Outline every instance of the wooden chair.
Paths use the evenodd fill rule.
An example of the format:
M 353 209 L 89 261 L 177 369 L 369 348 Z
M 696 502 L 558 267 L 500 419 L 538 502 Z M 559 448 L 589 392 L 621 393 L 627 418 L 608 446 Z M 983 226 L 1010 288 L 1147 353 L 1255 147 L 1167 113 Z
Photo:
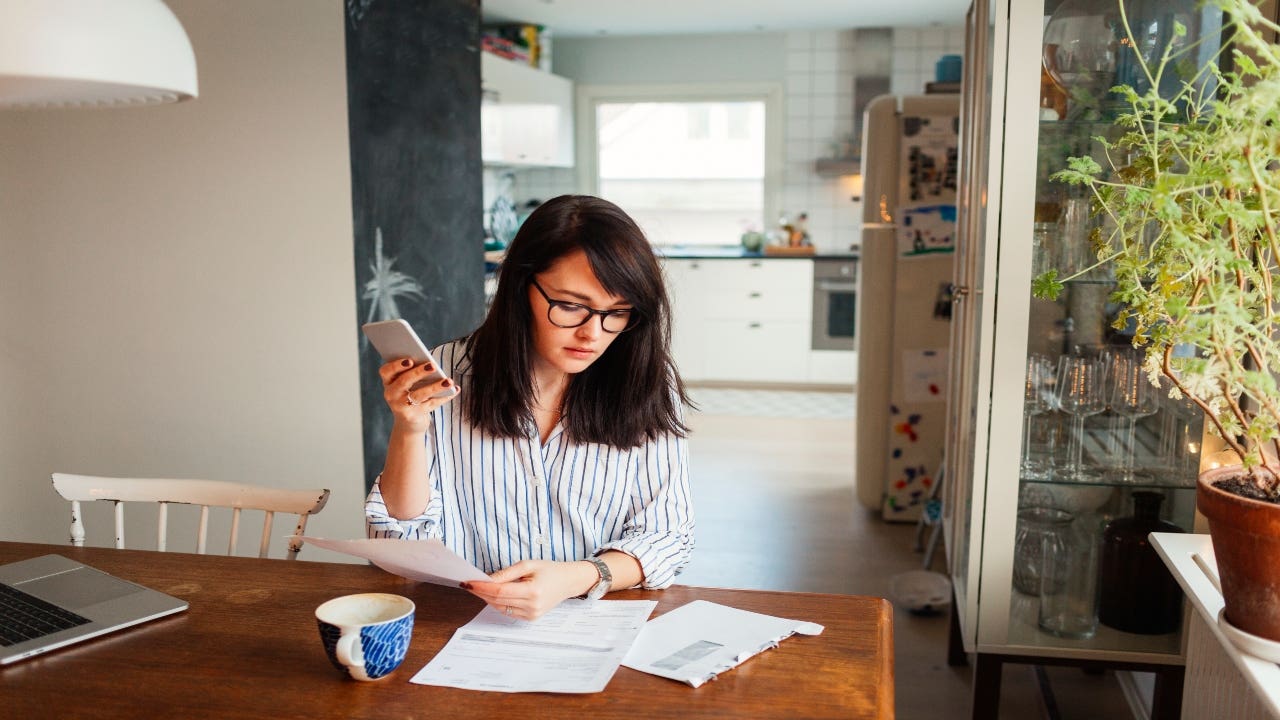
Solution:
M 52 473 L 54 489 L 71 504 L 70 543 L 76 547 L 84 546 L 85 534 L 80 505 L 80 501 L 109 501 L 115 503 L 115 548 L 124 548 L 124 521 L 123 510 L 125 502 L 158 502 L 158 527 L 157 550 L 166 551 L 167 519 L 168 504 L 175 503 L 201 506 L 196 553 L 205 554 L 210 507 L 232 508 L 232 516 L 227 555 L 235 552 L 241 509 L 264 510 L 265 516 L 258 557 L 267 558 L 273 517 L 276 512 L 295 514 L 299 517 L 294 535 L 304 534 L 308 517 L 323 509 L 329 497 L 329 489 L 283 489 L 220 481 L 143 478 L 118 478 Z M 303 542 L 291 538 L 286 558 L 295 560 Z

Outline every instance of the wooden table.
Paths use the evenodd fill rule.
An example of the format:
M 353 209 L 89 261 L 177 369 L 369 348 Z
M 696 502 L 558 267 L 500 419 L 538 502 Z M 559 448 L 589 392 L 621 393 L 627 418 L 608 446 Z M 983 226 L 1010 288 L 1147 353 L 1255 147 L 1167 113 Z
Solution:
M 892 611 L 887 600 L 868 597 L 677 587 L 658 592 L 632 591 L 610 594 L 615 599 L 657 599 L 654 617 L 693 600 L 702 599 L 752 611 L 820 623 L 827 630 L 818 637 L 795 636 L 698 689 L 621 666 L 604 692 L 584 695 L 491 693 L 411 684 L 407 681 L 445 645 L 452 633 L 482 610 L 482 602 L 462 590 L 409 581 L 371 566 L 0 542 L 0 564 L 54 552 L 189 601 L 189 611 L 0 668 L 0 704 L 6 717 L 119 718 L 123 717 L 306 718 L 560 718 L 600 720 L 676 715 L 680 718 L 892 718 L 894 714 Z M 360 592 L 392 592 L 410 597 L 418 607 L 413 639 L 405 664 L 387 678 L 369 684 L 346 679 L 328 662 L 319 639 L 313 609 L 331 597 Z

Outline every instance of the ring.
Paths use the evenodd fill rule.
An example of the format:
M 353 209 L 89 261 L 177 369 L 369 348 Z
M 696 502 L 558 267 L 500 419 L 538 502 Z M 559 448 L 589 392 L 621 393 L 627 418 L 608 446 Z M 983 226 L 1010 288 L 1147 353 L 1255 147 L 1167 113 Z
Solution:
M 504 611 L 504 613 L 508 616 L 512 616 L 513 614 L 513 609 L 511 606 L 507 606 Z
M 406 391 L 406 401 L 409 406 L 416 406 L 420 404 L 419 402 L 414 399 L 409 391 Z

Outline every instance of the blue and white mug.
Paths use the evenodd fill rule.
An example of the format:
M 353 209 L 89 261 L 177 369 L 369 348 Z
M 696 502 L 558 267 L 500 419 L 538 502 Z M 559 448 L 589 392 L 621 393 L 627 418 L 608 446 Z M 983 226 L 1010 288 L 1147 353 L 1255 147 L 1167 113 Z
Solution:
M 315 610 L 321 637 L 327 654 L 333 665 L 358 681 L 376 680 L 394 671 L 404 660 L 410 643 L 414 621 L 415 605 L 410 599 L 399 595 L 382 593 L 365 593 L 338 597 L 324 603 Z

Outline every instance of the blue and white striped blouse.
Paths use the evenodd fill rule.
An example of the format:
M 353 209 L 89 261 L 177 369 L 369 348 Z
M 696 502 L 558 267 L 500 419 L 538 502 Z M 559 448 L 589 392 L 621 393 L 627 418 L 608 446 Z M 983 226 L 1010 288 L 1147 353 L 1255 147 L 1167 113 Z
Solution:
M 544 446 L 535 427 L 526 438 L 496 438 L 473 426 L 465 417 L 459 400 L 433 411 L 433 427 L 427 432 L 428 472 L 432 487 L 431 499 L 421 516 L 403 521 L 389 517 L 377 481 L 365 502 L 367 536 L 416 539 L 434 537 L 487 573 L 525 559 L 578 560 L 609 550 L 620 550 L 638 559 L 643 572 L 643 588 L 667 588 L 689 559 L 694 542 L 686 441 L 675 435 L 663 435 L 640 446 L 623 450 L 596 443 L 577 444 L 569 442 L 562 422 L 556 425 Z M 432 351 L 446 373 L 468 392 L 463 341 L 455 341 Z

